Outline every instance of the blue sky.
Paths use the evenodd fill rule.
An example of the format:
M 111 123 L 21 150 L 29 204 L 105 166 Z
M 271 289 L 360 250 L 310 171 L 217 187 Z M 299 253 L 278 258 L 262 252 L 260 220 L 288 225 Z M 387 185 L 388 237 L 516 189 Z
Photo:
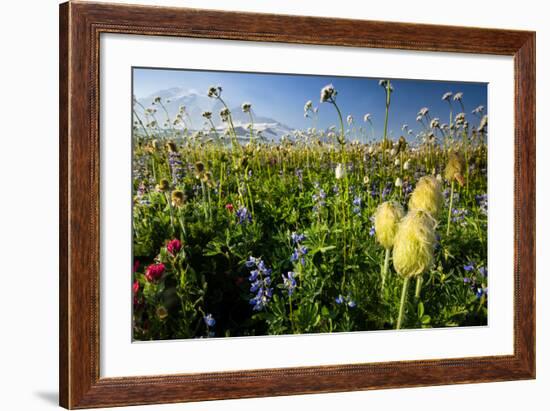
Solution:
M 335 109 L 329 104 L 319 102 L 320 89 L 331 82 L 338 92 L 337 101 L 344 117 L 351 113 L 357 125 L 363 125 L 363 115 L 371 112 L 375 135 L 381 135 L 383 128 L 385 109 L 385 94 L 383 88 L 378 85 L 378 78 L 366 78 L 331 76 L 317 76 L 285 74 L 269 74 L 233 72 L 177 70 L 137 68 L 134 71 L 134 94 L 139 98 L 146 97 L 160 90 L 177 87 L 206 96 L 209 85 L 219 85 L 223 87 L 222 97 L 230 107 L 235 107 L 246 101 L 252 103 L 253 110 L 259 115 L 273 118 L 293 128 L 307 128 L 313 125 L 312 120 L 303 117 L 303 108 L 306 100 L 312 100 L 314 106 L 319 107 L 319 115 L 318 128 L 325 128 L 338 123 L 338 119 Z M 431 117 L 440 117 L 441 123 L 449 123 L 449 104 L 441 100 L 441 96 L 448 91 L 464 93 L 463 101 L 468 119 L 473 124 L 480 122 L 470 112 L 479 105 L 487 106 L 487 84 L 481 83 L 390 79 L 394 89 L 392 96 L 388 128 L 394 138 L 402 135 L 401 127 L 405 122 L 417 133 L 421 127 L 416 121 L 416 115 L 420 108 L 425 106 L 429 108 Z M 462 110 L 457 102 L 453 102 L 453 110 L 455 114 Z

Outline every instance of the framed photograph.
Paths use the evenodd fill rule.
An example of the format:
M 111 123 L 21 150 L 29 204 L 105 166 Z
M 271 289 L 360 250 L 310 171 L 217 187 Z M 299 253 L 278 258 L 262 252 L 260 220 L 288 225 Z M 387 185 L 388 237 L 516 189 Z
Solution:
M 198 10 L 194 9 L 68 2 L 60 5 L 60 405 L 70 409 L 527 379 L 535 378 L 535 36 L 534 32 Z

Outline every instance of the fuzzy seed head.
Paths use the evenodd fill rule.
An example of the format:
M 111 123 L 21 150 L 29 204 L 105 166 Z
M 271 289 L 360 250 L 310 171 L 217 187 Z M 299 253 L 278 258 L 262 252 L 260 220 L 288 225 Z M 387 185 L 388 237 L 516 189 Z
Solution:
M 427 270 L 431 265 L 433 261 L 433 252 L 436 240 L 434 228 L 434 221 L 430 215 L 423 211 L 417 210 L 413 210 L 408 213 L 406 217 L 402 219 L 397 228 L 393 246 L 393 262 L 396 272 L 403 277 L 408 278 L 419 276 Z
M 443 196 L 441 188 L 441 184 L 434 176 L 425 176 L 420 178 L 409 200 L 409 210 L 422 210 L 429 214 L 434 218 L 436 218 L 443 203 Z
M 444 174 L 446 180 L 450 181 L 454 180 L 458 176 L 462 175 L 464 167 L 464 162 L 462 157 L 455 152 L 450 152 Z
M 392 201 L 388 201 L 379 205 L 374 216 L 374 221 L 376 236 L 379 243 L 386 249 L 391 249 L 393 246 L 398 224 L 404 214 L 403 208 L 399 203 Z

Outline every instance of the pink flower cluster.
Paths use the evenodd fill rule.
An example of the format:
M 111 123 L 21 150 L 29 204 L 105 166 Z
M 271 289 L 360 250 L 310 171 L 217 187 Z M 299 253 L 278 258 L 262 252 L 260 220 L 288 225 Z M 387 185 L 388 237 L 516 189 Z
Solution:
M 147 267 L 145 274 L 146 279 L 150 282 L 153 282 L 159 280 L 162 276 L 165 270 L 165 265 L 161 263 L 157 263 L 159 264 L 152 264 Z
M 172 255 L 174 256 L 177 254 L 178 254 L 182 247 L 182 244 L 180 240 L 178 239 L 173 239 L 168 242 L 166 247 L 168 252 Z

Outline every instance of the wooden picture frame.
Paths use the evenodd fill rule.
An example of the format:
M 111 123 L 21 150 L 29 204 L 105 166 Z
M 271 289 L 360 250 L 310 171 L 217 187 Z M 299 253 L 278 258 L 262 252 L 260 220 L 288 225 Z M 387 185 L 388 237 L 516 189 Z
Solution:
M 60 5 L 60 405 L 69 409 L 315 393 L 528 379 L 535 378 L 535 32 L 336 19 L 198 10 L 194 9 L 68 2 Z M 99 209 L 99 53 L 101 33 L 123 33 L 127 34 L 238 40 L 446 52 L 476 53 L 513 56 L 515 76 L 515 154 L 514 323 L 514 355 L 503 356 L 309 367 L 118 378 L 100 378 L 99 365 L 99 236 L 100 230 Z

